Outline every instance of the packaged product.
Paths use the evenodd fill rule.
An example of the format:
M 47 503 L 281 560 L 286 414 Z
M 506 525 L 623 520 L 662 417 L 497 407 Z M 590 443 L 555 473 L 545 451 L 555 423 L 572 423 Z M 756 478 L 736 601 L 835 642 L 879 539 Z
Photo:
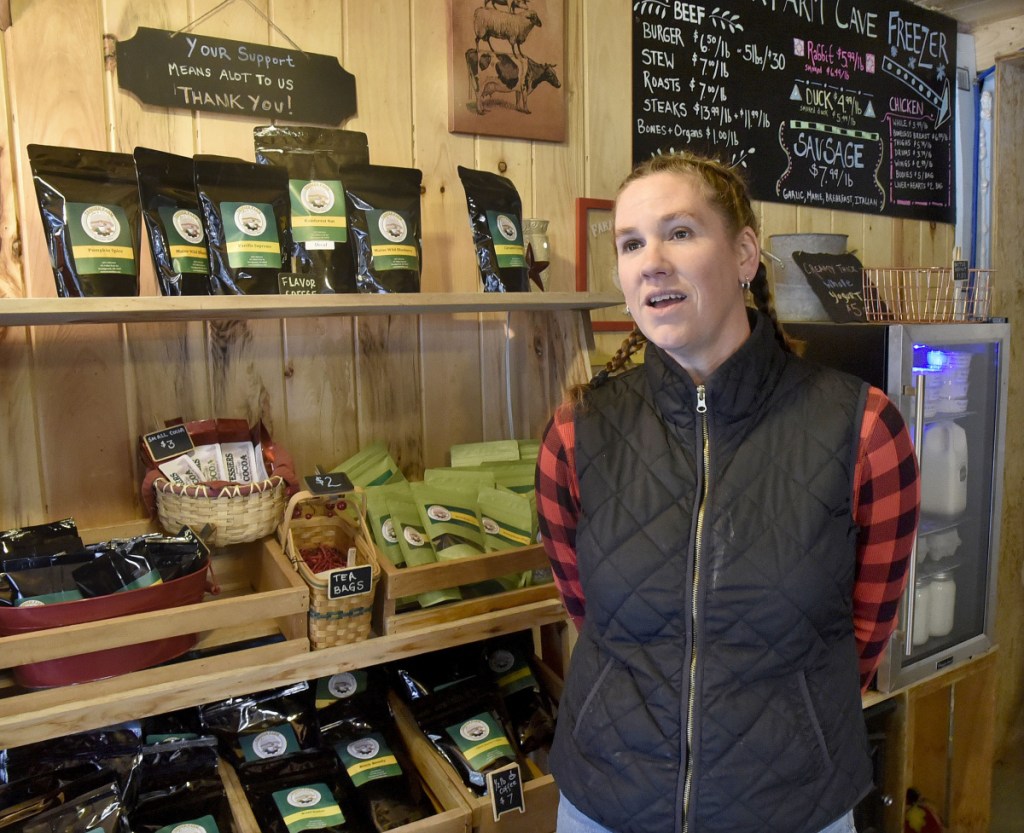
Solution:
M 292 270 L 298 274 L 324 275 L 327 292 L 356 292 L 354 259 L 350 243 L 344 189 L 338 170 L 349 165 L 369 163 L 368 143 L 365 133 L 319 127 L 271 125 L 253 128 L 257 162 L 284 167 L 288 172 L 289 182 Z
M 288 181 L 288 173 L 282 168 L 209 155 L 197 155 L 194 159 L 194 182 L 208 244 L 213 292 L 217 294 L 278 294 L 278 277 L 285 265 L 290 247 Z
M 57 289 L 59 297 L 132 296 L 139 294 L 138 266 L 139 258 L 140 215 L 137 183 L 132 155 L 65 147 L 29 144 L 27 150 Z
M 405 563 L 411 567 L 436 562 L 437 557 L 425 530 L 419 509 L 410 489 L 410 484 L 406 484 L 406 488 L 389 490 L 384 497 Z M 457 587 L 419 593 L 414 600 L 424 608 L 445 602 L 459 600 L 463 597 Z
M 457 170 L 464 188 L 481 279 L 485 292 L 529 291 L 528 271 L 525 259 L 521 200 L 515 185 L 508 179 L 500 175 L 459 166 Z
M 405 477 L 383 442 L 377 441 L 365 447 L 330 470 L 334 472 L 344 472 L 354 485 L 366 488 L 404 481 Z
M 138 183 L 139 197 L 157 279 L 162 294 L 168 296 L 212 294 L 208 251 L 194 185 L 193 162 L 191 158 L 143 147 L 136 147 L 133 154 Z
M 102 551 L 93 559 L 75 568 L 72 572 L 76 585 L 83 597 L 88 598 L 122 592 L 158 584 L 162 582 L 159 572 L 152 567 L 144 555 L 120 552 L 113 550 Z
M 523 753 L 528 754 L 538 750 L 550 748 L 555 728 L 554 710 L 550 700 L 534 675 L 532 666 L 533 648 L 532 633 L 525 631 L 487 640 L 482 647 L 487 667 L 503 701 L 510 720 L 516 742 Z
M 484 552 L 483 531 L 477 503 L 477 490 L 473 487 L 460 487 L 448 484 L 440 486 L 425 482 L 418 482 L 409 484 L 425 531 L 439 562 L 474 556 Z
M 83 762 L 56 766 L 53 770 L 6 783 L 0 783 L 0 830 L 14 830 L 18 824 L 56 806 L 72 802 L 78 797 L 117 780 L 111 770 L 94 763 Z
M 130 833 L 125 814 L 125 807 L 116 783 L 110 783 L 25 820 L 16 829 L 18 833 Z
M 357 288 L 360 293 L 384 293 L 419 292 L 421 269 L 421 234 L 420 193 L 422 173 L 419 169 L 372 165 L 353 165 L 341 168 L 340 175 L 344 184 L 351 241 L 355 254 Z

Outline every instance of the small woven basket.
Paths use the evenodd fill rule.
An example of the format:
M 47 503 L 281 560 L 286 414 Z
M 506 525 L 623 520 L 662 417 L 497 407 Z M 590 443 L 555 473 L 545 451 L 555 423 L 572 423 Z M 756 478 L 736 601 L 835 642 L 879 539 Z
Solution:
M 231 486 L 214 491 L 204 485 L 182 486 L 159 477 L 154 483 L 158 518 L 166 531 L 175 533 L 185 524 L 199 530 L 207 524 L 213 524 L 214 530 L 207 540 L 212 546 L 223 546 L 257 540 L 273 533 L 280 520 L 287 498 L 285 480 L 279 476 L 273 476 L 267 480 L 251 484 Z
M 364 496 L 359 492 L 354 500 L 344 497 L 340 503 L 349 505 L 335 508 L 328 499 L 301 490 L 289 500 L 279 535 L 285 553 L 309 589 L 310 601 L 308 616 L 309 639 L 313 650 L 364 640 L 370 636 L 374 602 L 379 584 L 380 569 L 374 548 L 367 531 Z M 353 546 L 356 551 L 354 566 L 371 565 L 371 589 L 369 593 L 332 599 L 328 595 L 330 572 L 314 573 L 302 557 L 301 550 L 321 545 L 332 546 L 344 554 Z M 298 508 L 300 517 L 294 517 Z

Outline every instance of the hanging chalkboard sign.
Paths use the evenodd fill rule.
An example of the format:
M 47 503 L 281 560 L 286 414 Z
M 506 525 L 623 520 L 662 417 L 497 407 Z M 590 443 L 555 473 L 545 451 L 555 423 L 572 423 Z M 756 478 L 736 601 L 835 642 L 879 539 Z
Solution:
M 797 251 L 793 253 L 793 259 L 803 273 L 812 289 L 832 321 L 838 323 L 865 321 L 862 268 L 860 261 L 852 254 L 832 254 Z
M 756 199 L 952 223 L 954 219 L 954 93 L 950 79 L 956 77 L 956 21 L 902 0 L 854 4 L 837 0 L 716 0 L 709 2 L 634 0 L 633 5 L 633 158 L 636 163 L 655 153 L 683 149 L 712 154 L 741 166 Z
M 194 448 L 193 442 L 184 425 L 179 424 L 144 435 L 143 440 L 154 462 L 159 463 L 181 455 Z
M 119 86 L 135 94 L 144 103 L 169 108 L 202 110 L 238 115 L 250 115 L 262 119 L 275 118 L 329 125 L 339 124 L 356 112 L 355 77 L 343 69 L 334 57 L 253 43 L 140 27 L 133 37 L 116 45 Z

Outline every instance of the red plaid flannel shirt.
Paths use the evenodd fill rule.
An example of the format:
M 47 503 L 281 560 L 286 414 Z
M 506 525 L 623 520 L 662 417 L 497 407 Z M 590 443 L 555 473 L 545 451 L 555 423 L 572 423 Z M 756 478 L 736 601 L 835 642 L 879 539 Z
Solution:
M 869 685 L 894 628 L 917 526 L 920 493 L 919 474 L 911 440 L 900 412 L 880 389 L 871 387 L 861 425 L 859 455 L 855 471 L 854 519 L 859 527 L 856 579 L 853 595 L 853 615 L 863 689 Z M 570 617 L 579 629 L 585 616 L 585 600 L 578 573 L 575 546 L 576 527 L 580 504 L 575 465 L 575 428 L 571 406 L 561 405 L 546 429 L 538 458 L 536 481 L 537 508 L 543 541 L 553 568 L 554 577 Z

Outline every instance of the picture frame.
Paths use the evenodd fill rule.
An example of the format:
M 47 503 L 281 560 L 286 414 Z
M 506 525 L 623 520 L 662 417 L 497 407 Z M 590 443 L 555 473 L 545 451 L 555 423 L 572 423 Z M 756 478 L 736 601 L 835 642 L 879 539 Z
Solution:
M 613 216 L 614 202 L 610 200 L 587 198 L 576 198 L 576 289 L 580 292 L 622 292 L 617 284 L 616 255 L 614 243 Z M 634 323 L 626 311 L 624 298 L 622 306 L 591 310 L 592 329 L 596 332 L 630 332 L 634 327 Z
M 477 0 L 447 0 L 449 132 L 557 142 L 566 141 L 567 121 L 565 23 L 565 0 L 498 0 L 488 3 Z

